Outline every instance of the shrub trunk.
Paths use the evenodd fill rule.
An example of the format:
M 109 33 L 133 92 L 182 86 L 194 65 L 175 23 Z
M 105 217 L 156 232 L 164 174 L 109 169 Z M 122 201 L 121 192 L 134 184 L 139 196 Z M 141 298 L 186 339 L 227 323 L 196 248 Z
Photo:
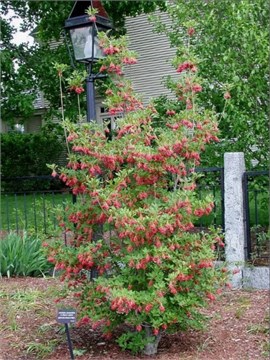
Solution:
M 153 328 L 150 326 L 145 326 L 146 339 L 149 340 L 146 344 L 143 351 L 143 354 L 148 355 L 153 355 L 157 354 L 157 351 L 159 343 L 161 339 L 161 333 L 160 333 L 156 336 L 153 335 Z M 154 336 L 154 340 L 153 342 L 153 338 Z

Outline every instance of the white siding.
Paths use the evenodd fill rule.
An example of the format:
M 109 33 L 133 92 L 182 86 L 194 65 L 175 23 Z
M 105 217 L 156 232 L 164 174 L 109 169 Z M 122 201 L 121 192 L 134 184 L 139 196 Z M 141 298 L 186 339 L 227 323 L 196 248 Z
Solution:
M 43 92 L 39 91 L 38 90 L 35 101 L 34 102 L 34 108 L 37 110 L 41 109 L 45 109 L 45 108 L 49 107 L 49 103 L 44 97 L 44 96 Z
M 57 40 L 52 40 L 49 45 L 50 49 L 54 50 L 55 49 L 56 49 L 61 45 L 64 43 L 65 43 L 65 41 L 64 36 L 63 38 L 61 35 L 60 40 L 56 41 Z
M 170 47 L 167 37 L 163 34 L 158 34 L 153 31 L 153 25 L 148 20 L 148 15 L 141 15 L 137 17 L 130 17 L 126 19 L 127 34 L 130 41 L 130 50 L 136 51 L 138 55 L 138 63 L 127 67 L 125 73 L 126 77 L 132 80 L 135 91 L 142 94 L 144 102 L 148 103 L 150 98 L 164 94 L 165 95 L 171 95 L 170 91 L 162 84 L 163 77 L 169 75 L 176 77 L 177 75 L 175 68 L 170 63 L 175 54 L 175 49 Z M 161 13 L 161 17 L 163 21 L 168 21 L 168 15 L 165 13 Z

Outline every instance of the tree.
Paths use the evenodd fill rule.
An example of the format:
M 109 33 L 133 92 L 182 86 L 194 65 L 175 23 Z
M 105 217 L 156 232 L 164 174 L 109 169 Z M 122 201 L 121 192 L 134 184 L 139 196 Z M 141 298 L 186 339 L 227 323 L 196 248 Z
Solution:
M 180 75 L 178 84 L 183 90 L 183 109 L 177 113 L 168 107 L 165 117 L 165 126 L 157 129 L 152 125 L 156 110 L 152 104 L 144 108 L 139 98 L 133 91 L 130 82 L 123 77 L 123 65 L 135 63 L 134 53 L 128 52 L 126 38 L 108 38 L 106 34 L 99 34 L 100 44 L 107 55 L 102 61 L 100 71 L 105 72 L 112 77 L 112 84 L 106 91 L 106 104 L 111 114 L 124 114 L 114 134 L 110 137 L 106 136 L 109 130 L 100 125 L 92 123 L 83 124 L 64 121 L 71 150 L 67 167 L 59 169 L 60 177 L 78 197 L 77 203 L 67 207 L 59 213 L 60 225 L 65 232 L 72 232 L 71 246 L 64 247 L 61 241 L 51 241 L 45 244 L 50 261 L 62 272 L 62 279 L 67 279 L 69 288 L 73 290 L 79 304 L 80 324 L 90 324 L 93 329 L 100 328 L 107 338 L 117 326 L 125 324 L 129 329 L 118 338 L 119 345 L 134 352 L 142 351 L 149 356 L 155 354 L 162 334 L 167 331 L 173 332 L 201 326 L 203 317 L 200 308 L 216 298 L 226 279 L 226 269 L 214 267 L 215 247 L 223 243 L 216 230 L 205 233 L 192 232 L 194 220 L 210 213 L 214 205 L 211 198 L 199 199 L 196 193 L 196 174 L 193 169 L 200 164 L 200 154 L 210 141 L 216 141 L 218 132 L 215 114 L 200 107 L 195 100 L 202 89 L 197 74 L 197 67 L 189 47 L 185 61 L 179 56 L 175 66 Z M 96 232 L 101 226 L 104 230 L 103 235 Z M 52 164 L 53 176 L 58 169 Z M 94 272 L 98 272 L 98 278 L 93 279 Z M 192 36 L 188 27 L 187 36 Z
M 200 75 L 206 80 L 203 84 L 204 90 L 201 94 L 200 99 L 205 105 L 213 104 L 217 112 L 222 113 L 224 106 L 223 94 L 228 91 L 227 96 L 231 97 L 226 107 L 226 111 L 219 124 L 220 132 L 220 144 L 209 147 L 203 156 L 203 164 L 220 166 L 223 162 L 222 158 L 225 151 L 244 151 L 248 167 L 252 167 L 251 162 L 255 159 L 258 168 L 268 166 L 269 137 L 268 130 L 268 121 L 269 61 L 269 31 L 268 27 L 269 15 L 269 7 L 266 0 L 245 0 L 237 1 L 215 0 L 205 1 L 193 0 L 189 1 L 177 0 L 168 5 L 167 11 L 172 21 L 172 25 L 159 23 L 156 31 L 165 31 L 173 47 L 185 47 L 184 31 L 185 25 L 189 23 L 196 30 L 195 37 L 191 40 L 194 47 L 194 56 L 200 56 Z
M 31 61 L 32 63 L 31 57 L 33 53 L 32 49 L 28 49 L 25 44 L 17 45 L 12 43 L 14 29 L 5 21 L 3 21 L 1 27 L 2 32 L 1 69 L 1 76 L 2 114 L 2 119 L 3 119 L 11 124 L 18 120 L 22 122 L 33 112 L 33 102 L 35 98 L 36 84 L 34 80 L 34 74 L 32 70 Z

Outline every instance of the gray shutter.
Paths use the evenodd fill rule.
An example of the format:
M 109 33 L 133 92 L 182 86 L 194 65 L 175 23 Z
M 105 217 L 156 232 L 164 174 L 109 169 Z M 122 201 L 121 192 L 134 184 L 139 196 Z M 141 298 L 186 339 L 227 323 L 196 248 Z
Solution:
M 25 124 L 25 129 L 27 133 L 35 133 L 40 131 L 42 124 L 42 116 L 40 115 L 38 116 L 34 116 L 26 121 Z

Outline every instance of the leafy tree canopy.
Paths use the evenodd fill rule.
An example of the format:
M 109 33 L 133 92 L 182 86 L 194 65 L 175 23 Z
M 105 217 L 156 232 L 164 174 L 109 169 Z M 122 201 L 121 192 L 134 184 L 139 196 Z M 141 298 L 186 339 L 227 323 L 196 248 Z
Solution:
M 205 79 L 204 90 L 201 94 L 201 99 L 204 104 L 213 104 L 217 113 L 222 113 L 224 106 L 224 94 L 231 96 L 219 125 L 221 132 L 220 136 L 222 140 L 218 146 L 216 144 L 208 149 L 204 156 L 210 166 L 224 163 L 222 157 L 225 151 L 244 151 L 248 167 L 252 167 L 250 162 L 254 159 L 258 167 L 268 167 L 269 133 L 268 127 L 269 67 L 269 6 L 266 0 L 244 0 L 238 1 L 216 0 L 202 2 L 198 0 L 187 1 L 183 0 L 176 0 L 167 10 L 172 21 L 171 25 L 155 21 L 158 31 L 166 33 L 172 45 L 178 47 L 178 53 L 184 54 L 185 45 L 183 35 L 188 27 L 193 28 L 195 35 L 191 40 L 194 47 L 194 57 L 202 59 L 200 63 L 200 75 Z

